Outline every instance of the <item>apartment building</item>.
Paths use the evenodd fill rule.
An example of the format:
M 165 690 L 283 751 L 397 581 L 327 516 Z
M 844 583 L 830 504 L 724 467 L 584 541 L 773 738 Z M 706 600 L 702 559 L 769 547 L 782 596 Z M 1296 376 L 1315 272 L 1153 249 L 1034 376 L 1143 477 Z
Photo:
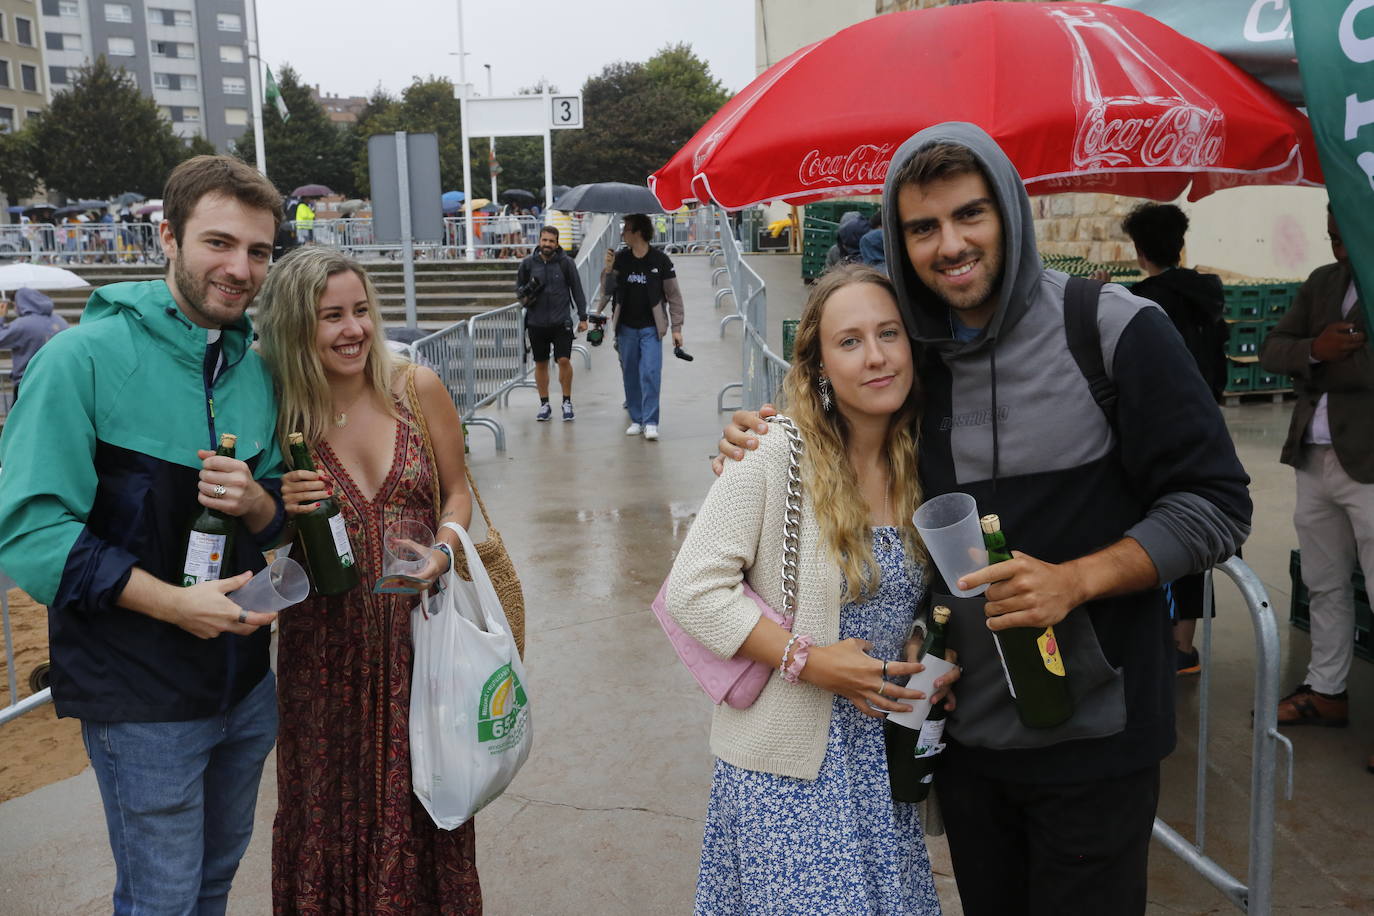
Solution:
M 129 71 L 140 90 L 154 99 L 180 137 L 203 136 L 224 152 L 249 126 L 249 75 L 244 0 L 39 0 L 49 94 L 69 87 L 77 69 L 103 53 L 111 64 Z M 28 2 L 32 7 L 32 0 L 0 0 L 4 3 Z
M 34 0 L 0 0 L 0 133 L 21 128 L 28 118 L 45 107 L 47 98 L 40 41 L 40 17 Z

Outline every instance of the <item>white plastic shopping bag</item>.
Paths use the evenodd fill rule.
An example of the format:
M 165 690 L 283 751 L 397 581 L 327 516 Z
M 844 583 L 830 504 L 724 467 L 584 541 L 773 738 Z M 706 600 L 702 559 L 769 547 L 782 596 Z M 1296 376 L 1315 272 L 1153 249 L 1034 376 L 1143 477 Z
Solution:
M 413 790 L 438 827 L 456 829 L 505 790 L 529 754 L 532 732 L 525 673 L 502 608 L 471 539 L 461 527 L 450 523 L 461 539 L 472 581 L 468 582 L 451 572 L 445 576 L 445 590 L 412 610 L 414 658 L 409 728 Z

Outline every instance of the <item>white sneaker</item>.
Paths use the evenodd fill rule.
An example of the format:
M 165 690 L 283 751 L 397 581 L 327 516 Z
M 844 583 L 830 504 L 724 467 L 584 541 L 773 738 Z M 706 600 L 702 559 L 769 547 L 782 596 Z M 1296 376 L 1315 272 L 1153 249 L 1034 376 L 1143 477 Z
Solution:
M 643 427 L 638 423 L 632 423 L 625 429 L 625 435 L 630 436 L 639 436 L 643 431 Z
M 644 438 L 649 441 L 656 441 L 659 437 L 658 428 L 657 424 L 645 424 L 643 432 Z

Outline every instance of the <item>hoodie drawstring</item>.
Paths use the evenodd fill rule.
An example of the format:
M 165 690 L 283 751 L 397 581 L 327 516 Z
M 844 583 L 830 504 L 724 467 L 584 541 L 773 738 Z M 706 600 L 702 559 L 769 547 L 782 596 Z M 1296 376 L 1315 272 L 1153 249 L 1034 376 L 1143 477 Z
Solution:
M 990 343 L 991 400 L 993 449 L 992 464 L 992 483 L 993 495 L 996 496 L 999 473 L 999 432 L 997 398 L 996 363 L 995 358 L 997 342 L 995 338 Z

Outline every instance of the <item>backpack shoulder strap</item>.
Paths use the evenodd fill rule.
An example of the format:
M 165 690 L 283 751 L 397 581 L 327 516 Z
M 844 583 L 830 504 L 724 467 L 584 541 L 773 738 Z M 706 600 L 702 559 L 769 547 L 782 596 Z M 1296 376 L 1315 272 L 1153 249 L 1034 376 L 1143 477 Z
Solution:
M 1099 298 L 1103 282 L 1080 277 L 1070 277 L 1066 286 L 1064 308 L 1066 337 L 1069 350 L 1088 384 L 1093 397 L 1111 425 L 1115 428 L 1117 399 L 1117 392 L 1113 382 L 1106 372 L 1097 320 Z

